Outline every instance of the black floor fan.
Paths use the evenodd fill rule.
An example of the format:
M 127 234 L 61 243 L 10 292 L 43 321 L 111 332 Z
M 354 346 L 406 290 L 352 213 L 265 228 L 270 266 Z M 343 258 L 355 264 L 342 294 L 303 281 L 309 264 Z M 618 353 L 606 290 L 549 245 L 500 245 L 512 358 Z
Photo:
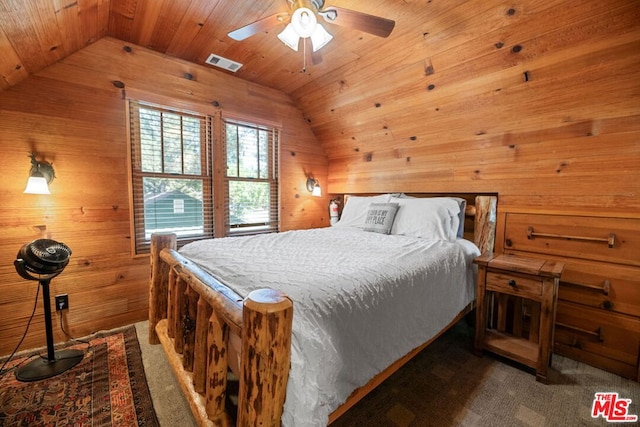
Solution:
M 20 249 L 14 262 L 16 270 L 20 276 L 28 280 L 38 280 L 43 292 L 43 296 L 47 349 L 47 358 L 38 358 L 16 370 L 15 375 L 18 380 L 25 382 L 36 381 L 52 377 L 64 372 L 78 364 L 84 357 L 83 351 L 74 349 L 55 351 L 53 339 L 49 285 L 51 280 L 62 272 L 67 265 L 72 252 L 65 244 L 49 239 L 38 239 L 26 244 Z

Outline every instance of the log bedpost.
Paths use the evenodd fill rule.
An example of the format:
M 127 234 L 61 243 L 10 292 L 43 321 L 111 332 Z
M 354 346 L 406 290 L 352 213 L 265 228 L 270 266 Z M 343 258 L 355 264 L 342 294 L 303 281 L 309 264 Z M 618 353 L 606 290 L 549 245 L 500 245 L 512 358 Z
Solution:
M 188 316 L 187 291 L 187 284 L 179 275 L 176 280 L 175 287 L 173 288 L 172 297 L 173 298 L 172 305 L 175 312 L 174 316 L 175 326 L 174 349 L 177 354 L 183 354 L 184 350 L 184 345 L 186 337 L 185 334 L 185 320 Z
M 160 252 L 165 248 L 176 249 L 176 234 L 159 233 L 151 235 L 150 257 L 151 275 L 150 279 L 149 308 L 149 344 L 159 344 L 160 341 L 156 333 L 156 326 L 160 320 L 166 318 L 167 314 L 168 286 L 169 266 L 160 259 Z
M 497 196 L 477 196 L 475 200 L 474 236 L 474 242 L 479 248 L 482 254 L 494 251 L 497 208 Z
M 210 420 L 212 420 L 216 426 L 228 426 L 232 425 L 231 421 L 225 410 L 228 366 L 228 341 L 229 329 L 227 325 L 218 318 L 217 314 L 212 312 L 207 322 L 208 330 L 208 340 L 207 357 L 208 363 L 206 371 L 205 408 Z
M 185 293 L 185 312 L 182 321 L 183 347 L 183 366 L 186 371 L 193 372 L 193 368 L 195 355 L 195 351 L 197 312 L 199 295 L 191 286 L 187 286 Z
M 176 332 L 176 327 L 178 322 L 176 320 L 177 312 L 176 314 L 175 301 L 176 301 L 175 294 L 177 285 L 176 284 L 179 279 L 176 270 L 172 268 L 169 273 L 168 286 L 169 286 L 168 290 L 167 317 L 167 333 L 170 338 L 175 338 Z
M 206 388 L 207 362 L 207 352 L 209 320 L 213 312 L 212 308 L 201 296 L 198 300 L 197 310 L 196 331 L 193 370 L 193 382 L 195 391 L 201 394 L 205 394 Z
M 250 293 L 244 301 L 243 314 L 241 376 L 238 406 L 238 426 L 274 426 L 280 426 L 290 365 L 293 306 L 291 300 L 281 292 L 269 289 L 260 289 Z

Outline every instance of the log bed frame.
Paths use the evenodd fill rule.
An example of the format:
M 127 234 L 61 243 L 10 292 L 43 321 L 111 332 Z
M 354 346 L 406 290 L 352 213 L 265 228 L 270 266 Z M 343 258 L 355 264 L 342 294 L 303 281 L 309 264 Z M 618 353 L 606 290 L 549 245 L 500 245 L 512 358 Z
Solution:
M 291 300 L 281 293 L 270 289 L 255 290 L 244 298 L 176 252 L 176 236 L 172 234 L 154 234 L 151 239 L 150 264 L 151 268 L 149 312 L 149 343 L 155 344 L 161 343 L 199 426 L 227 426 L 235 423 L 239 426 L 279 426 L 284 404 L 289 370 L 293 306 Z M 474 241 L 483 253 L 494 249 L 497 195 L 455 194 L 467 199 L 465 237 Z M 347 401 L 330 415 L 331 423 L 473 309 L 475 303 L 471 303 L 439 334 L 401 358 L 360 388 L 354 391 Z M 237 413 L 235 417 L 226 412 L 227 378 L 229 370 L 236 375 L 239 383 Z M 430 194 L 414 195 L 424 197 L 437 196 Z

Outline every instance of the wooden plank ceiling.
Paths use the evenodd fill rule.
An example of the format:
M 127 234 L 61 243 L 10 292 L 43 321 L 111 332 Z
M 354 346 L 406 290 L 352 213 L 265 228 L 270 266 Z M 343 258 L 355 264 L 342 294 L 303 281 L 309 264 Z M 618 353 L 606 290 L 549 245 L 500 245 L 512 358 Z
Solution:
M 637 64 L 637 56 L 629 56 L 637 47 L 640 10 L 637 0 L 583 0 L 576 4 L 562 0 L 408 0 L 326 0 L 327 5 L 360 11 L 394 20 L 397 24 L 389 38 L 381 38 L 349 28 L 326 23 L 325 27 L 335 38 L 321 50 L 322 62 L 314 64 L 309 58 L 305 63 L 303 53 L 292 51 L 276 38 L 285 24 L 238 42 L 226 36 L 230 31 L 257 20 L 288 9 L 287 0 L 0 0 L 0 89 L 6 89 L 106 35 L 202 65 L 211 52 L 243 64 L 235 76 L 286 92 L 295 100 L 331 161 L 362 155 L 375 149 L 396 149 L 434 143 L 461 143 L 483 134 L 500 138 L 505 133 L 560 126 L 554 101 L 532 115 L 517 114 L 513 104 L 525 105 L 530 96 L 524 85 L 548 85 L 548 91 L 571 94 L 564 104 L 580 100 L 557 77 L 568 78 L 572 85 L 584 85 L 594 74 L 588 70 L 602 63 L 616 63 L 627 56 L 629 64 L 620 66 L 624 70 Z M 577 117 L 591 113 L 581 110 L 584 105 L 564 105 L 564 118 L 572 108 Z M 408 158 L 410 154 L 398 151 L 389 155 Z M 361 147 L 363 140 L 372 148 Z M 535 127 L 528 121 L 535 117 Z
M 38 71 L 105 36 L 110 36 L 202 65 L 210 53 L 214 53 L 244 64 L 236 76 L 290 93 L 320 77 L 367 57 L 371 61 L 388 40 L 351 29 L 321 22 L 334 38 L 321 52 L 321 63 L 312 64 L 309 53 L 304 73 L 304 52 L 293 52 L 275 37 L 284 28 L 285 23 L 242 41 L 235 41 L 227 36 L 230 31 L 269 15 L 289 10 L 287 0 L 236 1 L 232 0 L 0 0 L 0 88 L 5 89 L 18 83 L 28 75 Z M 408 2 L 388 1 L 367 2 L 343 0 L 329 0 L 325 6 L 339 6 L 389 18 L 400 22 L 391 39 L 400 37 L 416 24 L 416 15 L 412 9 L 425 6 L 423 1 Z M 420 29 L 414 28 L 413 33 L 420 33 Z

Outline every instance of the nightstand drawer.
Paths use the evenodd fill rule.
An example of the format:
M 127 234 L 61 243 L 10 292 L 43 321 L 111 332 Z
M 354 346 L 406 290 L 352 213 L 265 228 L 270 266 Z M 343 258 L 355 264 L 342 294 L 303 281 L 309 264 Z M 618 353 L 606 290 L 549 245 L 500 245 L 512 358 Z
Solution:
M 606 363 L 606 359 L 611 359 L 610 367 L 618 366 L 618 371 L 623 364 L 634 368 L 630 372 L 636 371 L 630 378 L 635 378 L 640 347 L 640 320 L 634 317 L 603 311 L 565 302 L 558 301 L 556 314 L 555 329 L 555 349 L 558 353 L 589 362 L 596 356 Z
M 506 219 L 504 242 L 505 250 L 511 250 L 542 254 L 593 260 L 640 266 L 640 219 L 616 218 L 567 215 L 508 213 Z
M 489 271 L 486 277 L 486 289 L 489 291 L 493 291 L 526 297 L 531 297 L 538 300 L 542 294 L 542 280 L 538 277 L 533 278 L 529 276 L 510 273 L 493 272 Z
M 585 261 L 567 260 L 565 269 L 560 283 L 558 299 L 563 301 L 574 302 L 607 311 L 622 313 L 635 316 L 640 316 L 640 268 Z

